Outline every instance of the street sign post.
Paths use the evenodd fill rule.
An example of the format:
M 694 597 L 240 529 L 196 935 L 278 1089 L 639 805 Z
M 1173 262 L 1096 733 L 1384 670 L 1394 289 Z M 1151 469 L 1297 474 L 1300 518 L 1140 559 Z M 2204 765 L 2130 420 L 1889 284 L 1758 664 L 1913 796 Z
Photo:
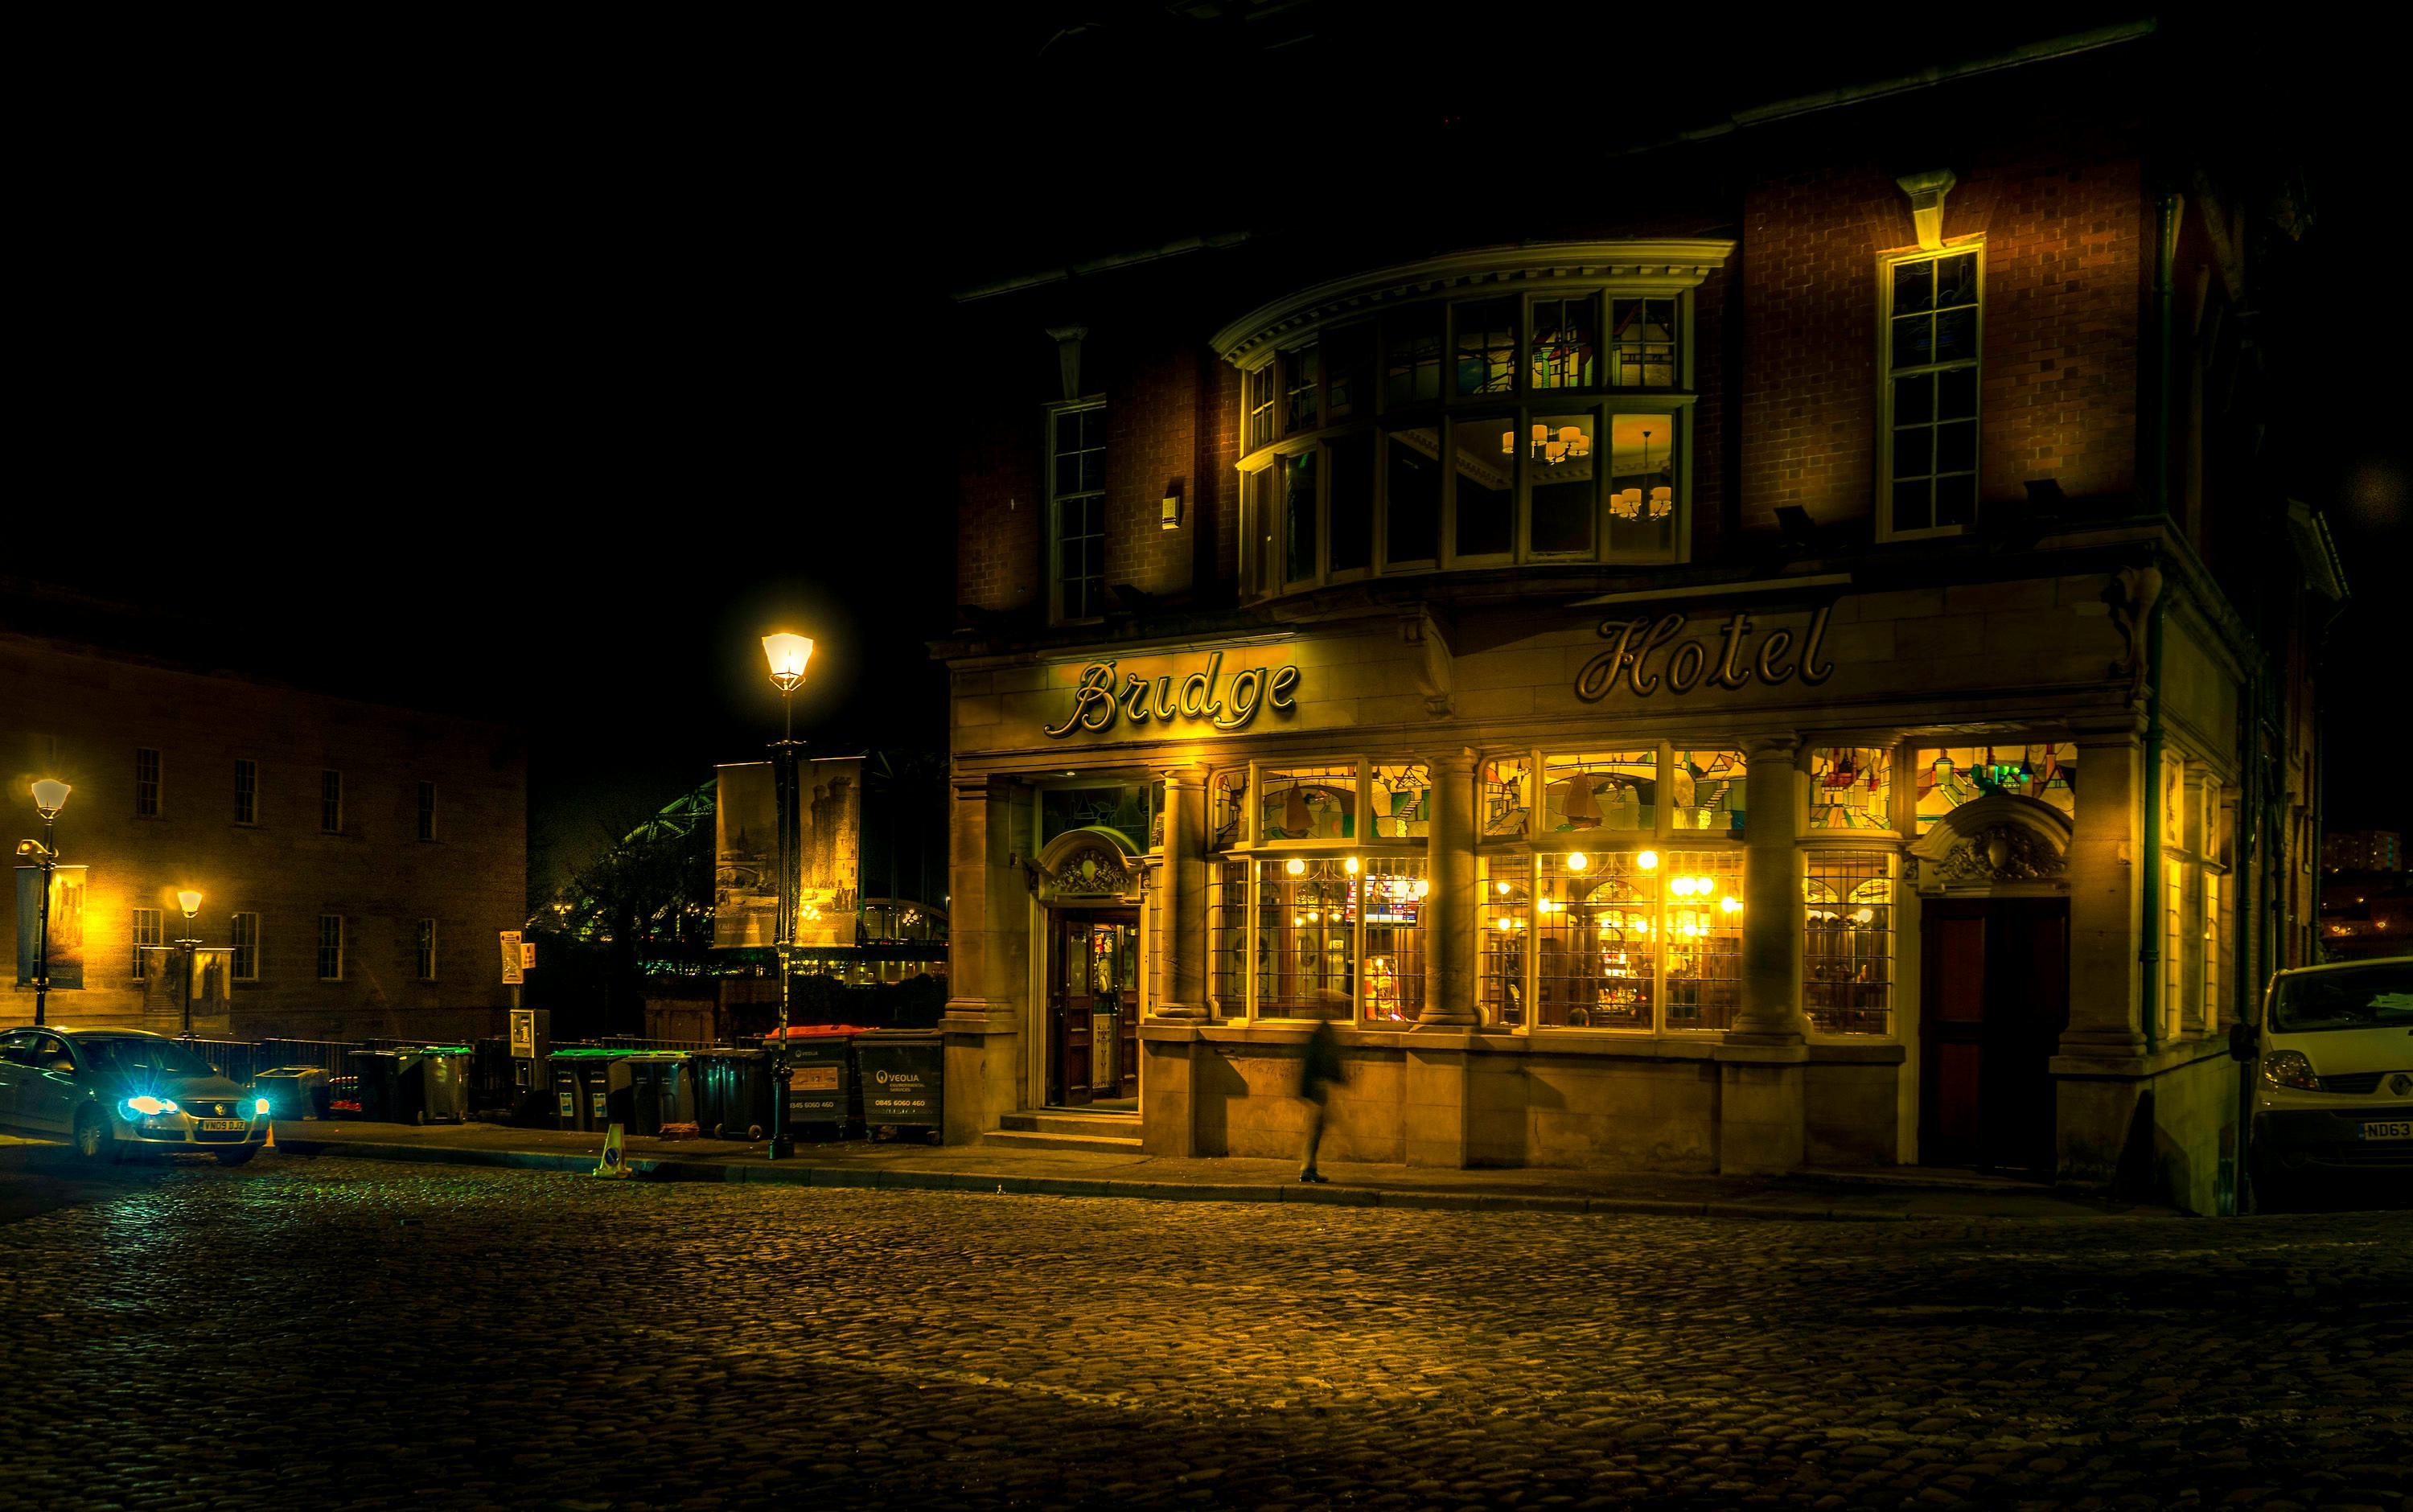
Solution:
M 524 951 L 521 931 L 500 931 L 502 969 L 502 981 L 504 985 L 517 986 L 524 983 L 525 960 L 533 951 Z

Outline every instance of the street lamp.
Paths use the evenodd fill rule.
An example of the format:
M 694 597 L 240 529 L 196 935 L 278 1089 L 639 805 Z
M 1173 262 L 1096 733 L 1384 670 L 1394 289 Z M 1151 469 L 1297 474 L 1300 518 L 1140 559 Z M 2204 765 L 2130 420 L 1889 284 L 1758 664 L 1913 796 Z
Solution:
M 200 941 L 192 936 L 192 923 L 201 903 L 202 896 L 198 890 L 180 890 L 176 895 L 186 925 L 185 937 L 175 941 L 180 949 L 183 984 L 183 1037 L 188 1041 L 192 1038 L 191 1009 L 192 971 L 194 953 Z
M 23 840 L 16 848 L 17 854 L 37 856 L 39 868 L 38 940 L 34 978 L 36 1001 L 33 1023 L 37 1027 L 45 1024 L 48 986 L 48 932 L 52 875 L 58 859 L 53 838 L 53 823 L 72 790 L 69 784 L 52 779 L 39 779 L 30 785 L 35 805 L 44 825 L 42 841 Z
M 802 748 L 792 735 L 792 692 L 804 680 L 814 645 L 812 639 L 786 631 L 762 637 L 771 679 L 783 694 L 784 737 L 771 744 L 776 776 L 778 882 L 776 949 L 779 976 L 777 1025 L 770 1069 L 775 1097 L 767 1155 L 772 1161 L 792 1158 L 794 1145 L 788 1125 L 788 1103 L 792 1072 L 788 1061 L 791 962 L 798 904 L 799 805 L 796 793 L 797 753 Z

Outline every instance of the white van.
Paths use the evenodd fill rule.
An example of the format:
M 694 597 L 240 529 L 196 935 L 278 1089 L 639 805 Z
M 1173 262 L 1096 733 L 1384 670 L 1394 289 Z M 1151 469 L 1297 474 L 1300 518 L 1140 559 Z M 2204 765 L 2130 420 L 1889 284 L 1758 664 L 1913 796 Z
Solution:
M 2239 1060 L 2257 1064 L 2250 1150 L 2256 1172 L 2262 1180 L 2313 1168 L 2413 1171 L 2413 958 L 2397 957 L 2281 971 L 2272 980 L 2258 1023 L 2238 1024 L 2232 1031 L 2231 1051 Z

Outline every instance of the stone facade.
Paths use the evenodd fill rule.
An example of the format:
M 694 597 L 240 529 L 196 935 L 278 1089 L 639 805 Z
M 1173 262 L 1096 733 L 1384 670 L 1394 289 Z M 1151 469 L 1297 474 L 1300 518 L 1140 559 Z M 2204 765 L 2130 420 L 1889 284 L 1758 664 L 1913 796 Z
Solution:
M 182 1015 L 174 995 L 136 978 L 131 911 L 156 910 L 170 942 L 185 932 L 175 891 L 193 887 L 204 895 L 192 932 L 205 949 L 230 947 L 233 914 L 258 917 L 257 975 L 230 984 L 230 1013 L 196 1021 L 197 1033 L 334 1039 L 499 1032 L 498 930 L 520 928 L 526 916 L 526 746 L 511 729 L 451 716 L 401 710 L 12 634 L 0 640 L 0 768 L 18 837 L 40 835 L 26 786 L 42 776 L 70 782 L 73 792 L 54 828 L 63 863 L 88 866 L 83 989 L 50 993 L 49 1021 L 178 1030 Z M 319 918 L 342 918 L 341 978 L 320 979 Z M 159 753 L 156 813 L 138 813 L 138 750 Z M 254 763 L 257 799 L 251 823 L 237 822 L 237 761 Z M 19 986 L 0 1008 L 11 1024 L 31 1020 L 34 992 Z M 338 827 L 322 824 L 325 773 L 341 773 Z M 434 838 L 420 839 L 420 784 L 434 783 Z M 435 922 L 433 973 L 420 974 L 419 921 Z M 0 925 L 15 960 L 15 908 Z

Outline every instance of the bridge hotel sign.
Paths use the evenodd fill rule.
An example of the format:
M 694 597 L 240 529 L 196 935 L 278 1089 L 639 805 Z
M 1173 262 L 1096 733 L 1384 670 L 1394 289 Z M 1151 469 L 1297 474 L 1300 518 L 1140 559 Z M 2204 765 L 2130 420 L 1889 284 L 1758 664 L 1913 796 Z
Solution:
M 1680 695 L 1705 684 L 1739 690 L 1755 678 L 1772 687 L 1796 678 L 1811 688 L 1825 682 L 1836 669 L 1819 658 L 1832 606 L 1814 610 L 1795 656 L 1794 631 L 1782 628 L 1767 630 L 1754 647 L 1750 641 L 1754 622 L 1748 614 L 1737 611 L 1708 640 L 1690 638 L 1678 642 L 1663 660 L 1657 654 L 1683 631 L 1689 620 L 1680 613 L 1602 621 L 1596 633 L 1612 644 L 1587 662 L 1577 674 L 1574 689 L 1578 700 L 1598 703 L 1623 684 L 1637 697 L 1648 697 L 1663 687 Z
M 1209 722 L 1217 731 L 1240 731 L 1252 720 L 1261 705 L 1281 712 L 1293 708 L 1300 672 L 1295 664 L 1238 670 L 1225 682 L 1221 675 L 1222 651 L 1209 652 L 1205 669 L 1178 680 L 1168 674 L 1150 680 L 1136 674 L 1124 674 L 1118 688 L 1117 663 L 1112 660 L 1089 662 L 1084 669 L 1074 692 L 1073 706 L 1061 724 L 1043 729 L 1045 736 L 1062 738 L 1079 730 L 1096 734 L 1112 728 L 1118 717 L 1136 724 L 1153 719 L 1171 725 L 1177 719 Z

